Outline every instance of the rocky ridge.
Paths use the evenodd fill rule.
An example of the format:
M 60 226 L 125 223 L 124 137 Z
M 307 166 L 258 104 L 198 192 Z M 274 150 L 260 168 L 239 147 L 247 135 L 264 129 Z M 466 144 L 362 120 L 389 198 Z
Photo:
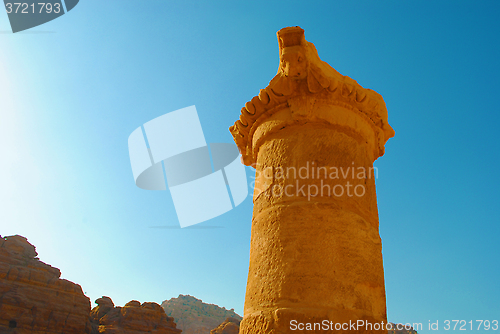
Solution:
M 175 318 L 178 328 L 182 329 L 182 334 L 209 334 L 211 330 L 215 329 L 228 318 L 233 318 L 239 321 L 243 318 L 235 313 L 234 309 L 228 310 L 226 308 L 211 304 L 204 303 L 200 300 L 189 295 L 179 295 L 179 297 L 164 301 L 161 305 L 165 310 L 166 314 Z

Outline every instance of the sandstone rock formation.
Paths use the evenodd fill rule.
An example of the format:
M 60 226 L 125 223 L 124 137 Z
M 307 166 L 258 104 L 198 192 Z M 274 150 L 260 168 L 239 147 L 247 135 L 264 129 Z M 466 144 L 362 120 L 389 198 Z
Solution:
M 88 318 L 90 310 L 90 300 L 84 295 L 80 286 L 65 279 L 59 279 L 61 273 L 58 269 L 42 262 L 37 257 L 37 253 L 34 246 L 29 243 L 26 238 L 18 235 L 1 238 L 0 235 L 0 333 L 33 334 L 78 334 L 87 333 L 90 329 Z
M 98 306 L 92 309 L 90 316 L 90 320 L 92 324 L 92 334 L 180 334 L 181 330 L 177 329 L 173 318 L 166 315 L 164 310 L 159 304 L 150 302 L 141 303 L 137 301 L 130 301 L 123 307 L 115 307 L 113 301 L 108 297 L 104 296 L 95 301 Z
M 66 280 L 60 279 L 60 270 L 38 260 L 35 248 L 23 237 L 17 235 L 3 238 L 0 235 L 0 333 L 25 334 L 71 334 L 75 333 L 82 334 L 144 334 L 181 334 L 181 328 L 177 328 L 173 318 L 166 315 L 165 310 L 170 315 L 177 317 L 184 327 L 187 334 L 238 334 L 241 317 L 232 310 L 227 310 L 216 305 L 204 303 L 200 300 L 188 295 L 164 301 L 161 306 L 156 303 L 141 303 L 133 300 L 122 307 L 116 307 L 110 297 L 103 297 L 96 300 L 97 306 L 90 311 L 90 301 L 83 294 L 80 286 Z M 400 330 L 393 324 L 393 330 L 388 331 L 388 334 L 418 334 L 414 329 Z M 266 331 L 256 330 L 252 333 L 262 333 Z
M 179 329 L 182 329 L 182 334 L 208 334 L 213 329 L 220 325 L 226 318 L 233 318 L 238 321 L 242 319 L 239 315 L 235 313 L 233 309 L 227 310 L 216 305 L 212 304 L 207 304 L 198 299 L 188 295 L 179 295 L 179 297 L 164 301 L 162 305 L 167 315 L 174 317 Z
M 238 334 L 239 330 L 240 320 L 233 318 L 228 318 L 216 328 L 211 331 L 210 330 L 210 334 Z
M 388 139 L 394 136 L 394 131 L 388 123 L 387 109 L 381 96 L 373 91 L 362 87 L 354 80 L 339 73 L 320 59 L 314 45 L 305 40 L 304 32 L 299 26 L 278 30 L 280 62 L 277 75 L 270 81 L 269 85 L 243 106 L 239 119 L 230 129 L 245 164 L 256 168 L 249 272 L 243 318 L 240 330 L 242 334 L 289 333 L 291 320 L 303 323 L 327 320 L 336 323 L 363 320 L 372 324 L 386 322 L 386 310 L 384 277 L 375 185 L 376 170 L 372 162 L 384 154 L 384 146 Z

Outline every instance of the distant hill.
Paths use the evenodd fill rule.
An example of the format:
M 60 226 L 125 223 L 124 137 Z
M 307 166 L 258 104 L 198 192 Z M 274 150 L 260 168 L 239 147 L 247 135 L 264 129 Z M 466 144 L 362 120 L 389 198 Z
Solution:
M 189 295 L 179 295 L 179 297 L 164 301 L 161 305 L 169 317 L 174 317 L 177 328 L 182 329 L 182 334 L 210 334 L 210 331 L 216 328 L 228 318 L 233 318 L 239 320 L 243 318 L 234 312 L 234 309 L 228 310 L 226 308 L 211 304 L 203 303 L 201 300 Z

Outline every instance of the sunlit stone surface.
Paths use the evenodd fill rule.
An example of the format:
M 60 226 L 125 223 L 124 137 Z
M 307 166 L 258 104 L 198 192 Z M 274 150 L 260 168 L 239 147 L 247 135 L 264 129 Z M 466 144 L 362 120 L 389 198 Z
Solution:
M 314 45 L 305 40 L 303 30 L 298 27 L 282 28 L 278 33 L 280 60 L 278 72 L 268 86 L 242 108 L 240 118 L 230 129 L 242 155 L 243 162 L 256 168 L 249 272 L 243 318 L 239 333 L 293 333 L 308 332 L 306 326 L 320 322 L 322 329 L 315 328 L 317 333 L 341 332 L 338 326 L 344 326 L 345 332 L 353 332 L 352 327 L 345 329 L 345 323 L 363 321 L 369 325 L 355 328 L 357 333 L 388 333 L 376 328 L 387 323 L 383 265 L 375 186 L 375 181 L 378 171 L 372 167 L 374 160 L 383 155 L 385 142 L 395 134 L 390 126 L 385 104 L 380 94 L 362 87 L 354 80 L 341 74 L 320 59 Z

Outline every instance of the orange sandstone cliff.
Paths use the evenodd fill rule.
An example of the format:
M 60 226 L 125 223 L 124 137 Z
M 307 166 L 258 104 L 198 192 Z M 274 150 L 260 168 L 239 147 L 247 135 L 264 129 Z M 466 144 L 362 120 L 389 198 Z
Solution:
M 96 300 L 97 307 L 91 310 L 89 298 L 84 295 L 80 286 L 65 279 L 60 279 L 60 270 L 42 262 L 37 257 L 37 253 L 34 246 L 29 243 L 26 238 L 18 235 L 0 238 L 0 333 L 5 334 L 135 334 L 180 334 L 181 330 L 177 329 L 173 318 L 167 316 L 163 308 L 158 303 L 131 301 L 123 307 L 115 307 L 110 297 L 103 297 Z
M 58 269 L 42 262 L 37 257 L 37 253 L 34 246 L 29 243 L 25 237 L 16 235 L 2 238 L 0 235 L 0 333 L 33 334 L 78 334 L 87 333 L 90 329 L 89 324 L 90 300 L 84 295 L 80 286 L 67 280 L 59 278 L 61 274 Z

